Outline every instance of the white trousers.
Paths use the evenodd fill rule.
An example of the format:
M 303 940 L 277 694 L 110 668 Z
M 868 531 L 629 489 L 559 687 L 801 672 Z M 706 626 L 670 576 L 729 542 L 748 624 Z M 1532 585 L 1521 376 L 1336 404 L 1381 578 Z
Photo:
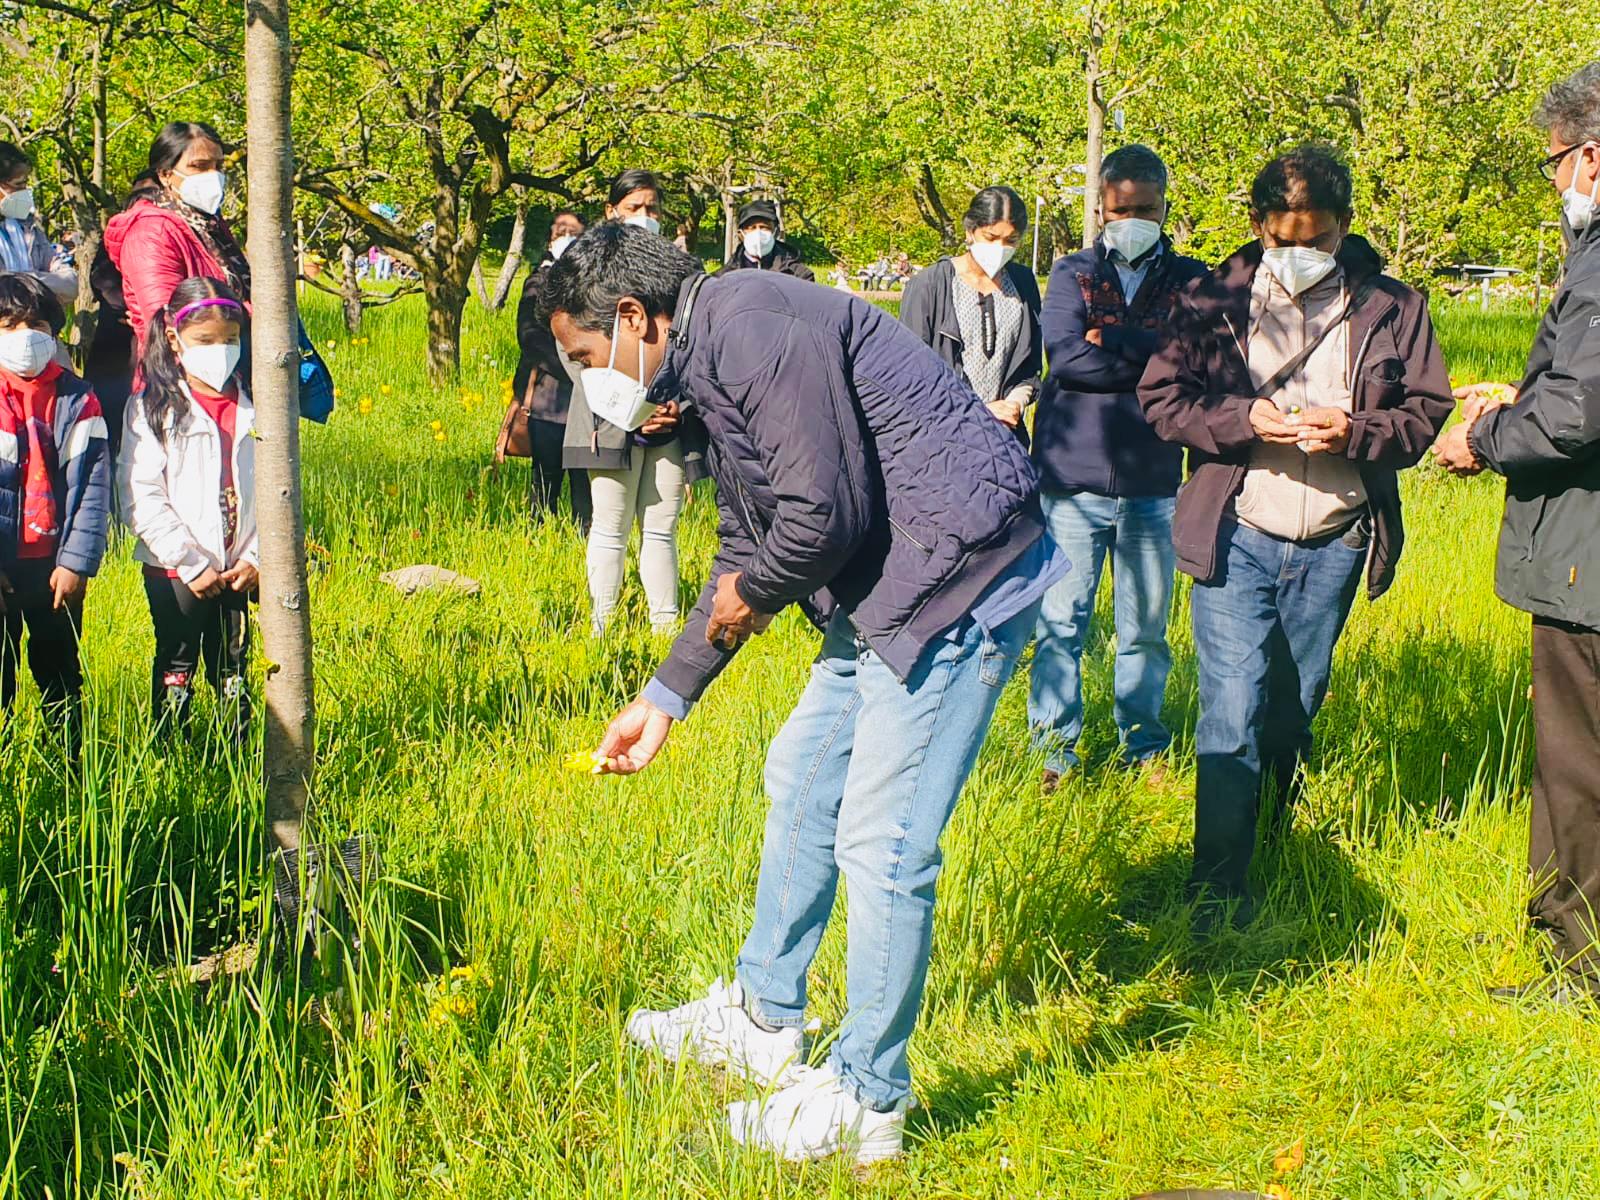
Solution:
M 597 633 L 604 630 L 616 606 L 625 573 L 627 544 L 635 522 L 641 529 L 640 574 L 647 599 L 652 627 L 659 631 L 674 628 L 679 618 L 676 530 L 685 495 L 685 475 L 681 445 L 677 440 L 661 447 L 632 447 L 630 467 L 621 471 L 590 471 L 593 516 L 587 548 L 587 573 L 591 599 L 593 628 Z

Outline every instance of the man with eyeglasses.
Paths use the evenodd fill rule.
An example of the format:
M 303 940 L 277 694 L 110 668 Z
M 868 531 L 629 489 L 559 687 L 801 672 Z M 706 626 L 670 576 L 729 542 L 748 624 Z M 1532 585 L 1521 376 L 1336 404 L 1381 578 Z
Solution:
M 1515 1000 L 1534 993 L 1566 1005 L 1600 999 L 1600 953 L 1596 926 L 1600 905 L 1600 551 L 1595 534 L 1600 528 L 1600 211 L 1600 65 L 1598 60 L 1548 91 L 1536 118 L 1549 132 L 1549 152 L 1540 169 L 1560 193 L 1569 251 L 1564 283 L 1544 317 L 1515 403 L 1496 406 L 1485 393 L 1468 395 L 1464 419 L 1439 441 L 1434 452 L 1441 464 L 1461 475 L 1489 469 L 1507 477 L 1507 498 L 1499 545 L 1496 591 L 1504 601 L 1531 614 L 1536 752 L 1529 854 L 1536 892 L 1528 907 L 1533 926 L 1546 936 L 1553 971 L 1532 983 L 1492 990 L 1495 997 Z

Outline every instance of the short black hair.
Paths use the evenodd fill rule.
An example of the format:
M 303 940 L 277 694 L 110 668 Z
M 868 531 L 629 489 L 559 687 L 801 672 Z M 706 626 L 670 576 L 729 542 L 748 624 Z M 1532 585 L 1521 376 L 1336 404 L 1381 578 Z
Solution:
M 13 142 L 6 140 L 0 140 L 0 180 L 8 180 L 24 171 L 32 172 L 34 164 L 30 156 Z
M 572 208 L 563 208 L 558 210 L 552 215 L 551 222 L 553 226 L 555 221 L 563 217 L 570 217 L 576 220 L 587 229 L 588 223 L 582 215 L 576 210 Z
M 35 276 L 12 273 L 0 274 L 0 321 L 9 325 L 22 324 L 30 326 L 42 321 L 47 324 L 54 335 L 59 335 L 66 324 L 65 312 L 56 296 Z
M 1535 124 L 1554 133 L 1561 143 L 1573 145 L 1600 140 L 1600 59 L 1586 65 L 1567 78 L 1551 86 L 1543 97 L 1535 114 Z
M 1169 181 L 1169 173 L 1162 159 L 1150 148 L 1141 144 L 1130 144 L 1119 148 L 1106 156 L 1101 163 L 1101 189 L 1122 182 L 1154 183 L 1165 192 Z
M 660 196 L 660 186 L 654 173 L 641 169 L 631 169 L 623 172 L 614 179 L 608 195 L 608 203 L 614 207 L 633 192 L 644 189 L 654 190 Z
M 1251 188 L 1251 214 L 1258 221 L 1273 213 L 1322 211 L 1347 219 L 1353 214 L 1353 183 L 1350 169 L 1332 147 L 1322 143 L 1307 143 L 1278 156 L 1261 169 Z
M 1004 221 L 1010 222 L 1019 233 L 1026 228 L 1028 224 L 1028 211 L 1026 203 L 1014 189 L 1002 185 L 984 188 L 974 196 L 963 218 L 963 225 L 967 233 Z
M 608 332 L 620 301 L 627 296 L 638 300 L 649 316 L 673 313 L 683 281 L 702 270 L 701 262 L 667 240 L 642 229 L 615 222 L 604 222 L 584 232 L 551 267 L 539 295 L 540 318 L 547 323 L 556 312 L 563 312 L 582 329 Z

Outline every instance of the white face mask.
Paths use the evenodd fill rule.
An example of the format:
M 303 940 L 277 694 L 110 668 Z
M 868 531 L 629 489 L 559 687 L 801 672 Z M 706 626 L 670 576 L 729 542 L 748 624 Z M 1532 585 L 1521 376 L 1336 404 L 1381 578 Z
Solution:
M 185 346 L 179 338 L 180 362 L 186 374 L 203 383 L 213 391 L 220 393 L 233 375 L 241 356 L 241 346 L 237 343 L 227 343 L 207 345 Z
M 559 260 L 576 239 L 573 235 L 562 235 L 554 240 L 550 245 L 549 250 L 553 259 Z
M 743 234 L 742 239 L 744 248 L 748 256 L 758 260 L 763 259 L 772 252 L 775 246 L 776 236 L 774 230 L 764 229 L 753 229 Z
M 1162 227 L 1160 223 L 1136 218 L 1130 218 L 1110 222 L 1104 226 L 1102 235 L 1108 249 L 1114 251 L 1130 263 L 1142 257 L 1159 243 Z
M 585 399 L 592 413 L 614 425 L 631 432 L 643 424 L 654 410 L 655 405 L 647 401 L 648 385 L 643 381 L 644 367 L 643 339 L 638 342 L 638 378 L 631 377 L 615 368 L 620 329 L 620 310 L 614 319 L 609 360 L 606 368 L 582 368 L 581 378 Z
M 643 229 L 652 234 L 660 234 L 661 224 L 658 219 L 645 213 L 638 213 L 626 218 L 623 223 Z
M 1334 254 L 1310 247 L 1291 246 L 1266 249 L 1263 253 L 1262 263 L 1292 297 L 1297 297 L 1303 292 L 1329 276 L 1337 265 Z
M 210 171 L 183 177 L 178 190 L 179 198 L 188 205 L 208 215 L 215 215 L 221 208 L 226 188 L 226 174 L 221 171 Z
M 22 328 L 0 333 L 0 367 L 21 378 L 31 379 L 42 373 L 52 360 L 56 350 L 56 339 L 49 334 L 37 330 Z
M 995 242 L 985 242 L 970 244 L 969 252 L 982 270 L 991 278 L 996 277 L 999 273 L 1014 257 L 1016 253 L 1015 247 Z
M 1563 213 L 1575 236 L 1583 234 L 1595 220 L 1596 214 L 1600 209 L 1600 164 L 1597 164 L 1595 181 L 1587 195 L 1580 192 L 1576 186 L 1577 168 L 1574 173 L 1574 184 L 1563 191 L 1562 196 Z M 1580 168 L 1584 150 L 1578 150 Z
M 0 217 L 20 220 L 25 219 L 34 211 L 34 202 L 32 190 L 25 187 L 6 195 L 0 199 Z

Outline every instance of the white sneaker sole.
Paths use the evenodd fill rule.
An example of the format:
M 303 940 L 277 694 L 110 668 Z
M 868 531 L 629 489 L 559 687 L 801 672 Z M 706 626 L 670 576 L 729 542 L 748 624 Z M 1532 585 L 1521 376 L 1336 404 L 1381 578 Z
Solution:
M 728 1121 L 730 1134 L 737 1143 L 750 1149 L 775 1153 L 790 1164 L 817 1161 L 839 1155 L 852 1155 L 856 1166 L 866 1166 L 903 1157 L 903 1127 L 889 1129 L 864 1137 L 845 1136 L 833 1147 L 815 1146 L 780 1147 L 769 1140 L 762 1121 L 761 1102 L 741 1101 L 728 1106 Z

